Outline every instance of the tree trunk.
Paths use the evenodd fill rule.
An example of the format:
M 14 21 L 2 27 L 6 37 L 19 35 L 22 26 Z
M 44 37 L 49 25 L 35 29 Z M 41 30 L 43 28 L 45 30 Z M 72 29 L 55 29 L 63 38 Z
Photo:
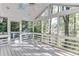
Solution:
M 64 20 L 64 22 L 65 34 L 67 36 L 69 36 L 69 15 L 65 15 L 67 16 L 63 16 Z
M 65 36 L 69 36 L 69 15 L 65 15 L 67 16 L 63 16 L 64 20 L 64 24 L 65 30 Z M 69 10 L 71 8 L 67 7 L 66 6 L 66 10 Z

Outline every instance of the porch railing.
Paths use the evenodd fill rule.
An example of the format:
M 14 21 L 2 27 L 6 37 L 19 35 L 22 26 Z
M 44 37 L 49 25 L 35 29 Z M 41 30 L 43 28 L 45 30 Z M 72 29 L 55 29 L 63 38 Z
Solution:
M 48 34 L 34 33 L 30 33 L 33 35 L 34 35 L 34 40 L 42 42 L 50 45 L 53 46 L 61 48 L 72 52 L 75 53 L 79 54 L 79 39 L 78 41 L 79 38 L 74 37 L 60 36 L 59 36 Z M 33 38 L 33 36 L 31 37 Z
M 73 37 L 63 36 L 59 36 L 50 34 L 40 33 L 23 33 L 21 34 L 22 36 L 22 41 L 23 43 L 28 41 L 30 38 L 30 40 L 39 41 L 47 44 L 53 46 L 67 50 L 75 53 L 79 54 L 79 37 Z M 0 45 L 2 45 L 8 43 L 8 35 L 2 35 L 4 36 L 0 36 Z M 18 40 L 20 40 L 19 37 Z
M 8 45 L 8 35 L 0 35 L 0 46 Z

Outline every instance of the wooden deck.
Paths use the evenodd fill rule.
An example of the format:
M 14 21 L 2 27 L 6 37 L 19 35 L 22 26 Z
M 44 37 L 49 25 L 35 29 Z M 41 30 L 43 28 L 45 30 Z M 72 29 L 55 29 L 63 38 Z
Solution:
M 16 45 L 17 46 L 13 45 L 15 46 L 11 45 L 13 46 L 5 45 L 7 46 L 1 46 L 0 49 L 0 56 L 76 56 L 78 55 L 65 51 L 58 48 L 55 48 L 45 44 L 41 43 L 27 43 L 26 46 L 22 46 Z

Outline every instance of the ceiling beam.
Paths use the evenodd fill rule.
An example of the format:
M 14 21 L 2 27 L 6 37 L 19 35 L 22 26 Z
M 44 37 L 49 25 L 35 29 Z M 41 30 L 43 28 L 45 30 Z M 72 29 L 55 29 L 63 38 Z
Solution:
M 51 18 L 62 16 L 63 16 L 71 14 L 79 13 L 79 7 L 76 7 L 69 10 L 67 10 L 54 14 L 52 14 Z M 50 19 L 50 17 L 46 16 L 42 16 L 44 17 L 39 17 L 40 20 Z

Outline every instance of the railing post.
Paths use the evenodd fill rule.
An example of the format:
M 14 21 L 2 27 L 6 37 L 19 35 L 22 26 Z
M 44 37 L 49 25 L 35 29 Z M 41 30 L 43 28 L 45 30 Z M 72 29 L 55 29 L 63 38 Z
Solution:
M 49 15 L 48 13 L 49 20 L 48 18 L 49 24 L 49 35 L 51 35 L 51 26 L 52 16 L 51 18 L 52 12 L 52 5 L 50 5 L 49 8 Z M 51 40 L 51 36 L 49 36 L 49 43 L 50 45 L 52 38 Z

